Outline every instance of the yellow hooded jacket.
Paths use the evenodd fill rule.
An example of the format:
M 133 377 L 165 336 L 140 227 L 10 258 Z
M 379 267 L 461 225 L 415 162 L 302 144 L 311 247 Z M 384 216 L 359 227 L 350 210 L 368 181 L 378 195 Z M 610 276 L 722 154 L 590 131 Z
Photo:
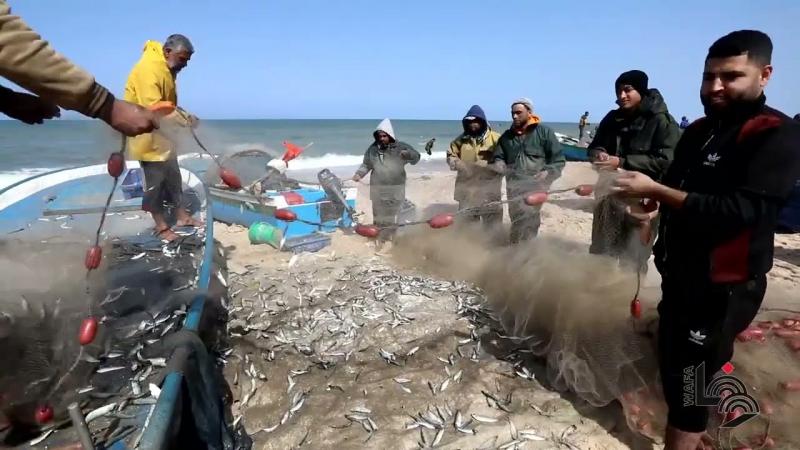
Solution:
M 130 72 L 125 87 L 124 100 L 146 107 L 161 101 L 168 101 L 177 106 L 177 95 L 175 78 L 169 69 L 163 53 L 162 43 L 154 41 L 146 41 L 142 56 Z M 128 139 L 129 158 L 143 161 L 165 161 L 172 157 L 175 157 L 173 144 L 159 133 L 147 133 Z

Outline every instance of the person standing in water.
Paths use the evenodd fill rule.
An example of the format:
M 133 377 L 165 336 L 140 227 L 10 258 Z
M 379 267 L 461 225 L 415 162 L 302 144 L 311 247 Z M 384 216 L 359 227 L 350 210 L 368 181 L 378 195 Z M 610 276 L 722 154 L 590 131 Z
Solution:
M 641 172 L 656 180 L 660 180 L 673 157 L 674 149 L 680 137 L 678 125 L 668 111 L 666 104 L 658 89 L 648 89 L 648 76 L 643 71 L 633 70 L 620 75 L 614 83 L 619 108 L 611 111 L 601 120 L 596 134 L 589 147 L 589 156 L 595 166 L 601 173 L 601 177 L 608 178 L 619 169 Z M 646 271 L 654 236 L 649 227 L 650 223 L 641 224 L 626 213 L 626 204 L 613 196 L 602 196 L 595 208 L 592 229 L 591 253 L 614 256 L 638 270 Z
M 432 155 L 432 152 L 436 138 L 432 138 L 426 142 L 425 147 L 425 151 L 429 156 Z
M 459 204 L 459 209 L 474 208 L 467 216 L 470 221 L 482 221 L 484 226 L 488 228 L 495 226 L 502 221 L 502 205 L 481 206 L 490 202 L 499 202 L 501 198 L 501 190 L 502 176 L 487 167 L 492 160 L 500 134 L 491 129 L 486 119 L 485 113 L 479 105 L 473 105 L 462 120 L 463 133 L 451 142 L 447 155 L 447 161 L 451 170 L 457 171 L 454 192 L 454 198 Z
M 203 225 L 191 217 L 182 205 L 182 180 L 174 144 L 161 134 L 147 133 L 128 140 L 128 147 L 132 158 L 139 160 L 145 176 L 145 191 L 143 199 L 143 209 L 151 214 L 155 223 L 154 231 L 156 236 L 163 240 L 172 241 L 178 237 L 169 224 L 166 214 L 166 207 L 174 208 L 177 226 L 199 226 Z M 147 41 L 140 59 L 130 72 L 125 87 L 125 100 L 147 107 L 165 101 L 177 106 L 176 77 L 181 70 L 186 67 L 194 52 L 191 42 L 183 35 L 176 34 L 168 37 L 164 44 L 154 41 Z M 186 122 L 176 111 L 165 118 L 184 126 L 195 126 Z
M 617 193 L 660 203 L 662 215 L 659 236 L 655 246 L 656 265 L 662 277 L 662 299 L 658 306 L 658 353 L 664 396 L 669 408 L 665 441 L 665 450 L 693 450 L 697 448 L 707 427 L 710 409 L 685 400 L 687 370 L 697 377 L 704 375 L 704 386 L 709 386 L 719 370 L 733 357 L 735 337 L 747 328 L 758 312 L 767 288 L 766 274 L 773 266 L 774 238 L 778 214 L 800 175 L 800 125 L 781 112 L 767 106 L 764 91 L 773 72 L 771 63 L 772 41 L 761 31 L 741 30 L 726 35 L 712 44 L 707 53 L 700 92 L 706 116 L 685 129 L 675 151 L 675 159 L 660 183 L 643 172 L 628 172 L 615 181 Z
M 536 237 L 541 223 L 540 210 L 542 206 L 529 206 L 524 203 L 522 196 L 533 191 L 546 191 L 552 183 L 559 177 L 566 162 L 560 143 L 552 129 L 540 123 L 540 118 L 534 114 L 531 99 L 521 98 L 511 104 L 512 126 L 500 136 L 490 167 L 506 177 L 507 198 L 512 200 L 508 204 L 511 226 L 510 243 L 517 243 Z
M 578 138 L 580 142 L 583 139 L 585 128 L 589 126 L 590 125 L 588 120 L 589 116 L 589 112 L 587 111 L 580 117 L 579 124 L 579 134 Z
M 357 182 L 370 173 L 370 198 L 372 205 L 374 224 L 381 229 L 376 243 L 380 254 L 387 254 L 391 251 L 393 238 L 398 220 L 398 215 L 405 199 L 405 189 L 406 177 L 405 164 L 415 165 L 420 159 L 420 154 L 411 145 L 396 140 L 391 121 L 387 118 L 380 122 L 373 134 L 374 141 L 365 152 L 362 164 L 351 179 Z

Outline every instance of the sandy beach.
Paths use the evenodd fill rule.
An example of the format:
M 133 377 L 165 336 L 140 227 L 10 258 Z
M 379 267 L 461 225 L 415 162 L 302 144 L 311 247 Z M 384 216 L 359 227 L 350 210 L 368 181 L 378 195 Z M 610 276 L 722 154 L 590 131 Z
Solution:
M 582 449 L 653 448 L 654 443 L 630 431 L 618 403 L 596 408 L 568 392 L 557 392 L 547 385 L 544 365 L 533 357 L 509 350 L 509 342 L 482 322 L 482 293 L 461 280 L 441 278 L 424 269 L 389 256 L 375 256 L 373 245 L 360 236 L 335 232 L 330 246 L 316 253 L 286 254 L 265 245 L 250 245 L 245 228 L 216 223 L 214 232 L 228 256 L 231 352 L 224 373 L 231 389 L 232 419 L 242 423 L 258 449 L 307 448 L 416 448 L 424 445 L 445 448 L 567 448 Z M 556 237 L 588 249 L 591 231 L 593 199 L 567 193 L 554 196 L 543 208 L 541 238 Z M 414 166 L 407 183 L 407 198 L 414 202 L 420 217 L 457 209 L 452 195 L 455 176 L 440 160 Z M 793 290 L 800 281 L 800 235 L 781 235 L 776 238 L 775 266 L 770 275 L 770 292 Z M 587 163 L 569 163 L 553 189 L 595 182 L 597 175 Z M 657 300 L 658 273 L 651 264 L 644 286 L 650 310 Z M 357 208 L 369 223 L 368 179 L 359 185 Z M 349 178 L 351 168 L 339 168 L 337 174 Z

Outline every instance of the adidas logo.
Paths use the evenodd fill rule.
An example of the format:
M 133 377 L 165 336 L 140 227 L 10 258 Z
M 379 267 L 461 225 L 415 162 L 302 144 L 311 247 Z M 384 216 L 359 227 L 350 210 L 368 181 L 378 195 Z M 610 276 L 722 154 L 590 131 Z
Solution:
M 703 163 L 704 165 L 714 167 L 716 164 L 721 158 L 717 153 L 707 154 L 707 159 L 708 160 Z
M 689 333 L 689 341 L 702 346 L 707 336 L 700 331 L 694 331 L 690 330 Z

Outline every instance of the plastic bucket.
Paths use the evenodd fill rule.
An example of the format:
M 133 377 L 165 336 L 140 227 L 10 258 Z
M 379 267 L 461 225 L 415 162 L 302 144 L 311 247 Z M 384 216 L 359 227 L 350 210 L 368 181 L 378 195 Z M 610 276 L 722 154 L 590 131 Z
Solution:
M 280 242 L 282 238 L 282 234 L 281 230 L 270 224 L 265 222 L 257 222 L 252 224 L 249 228 L 248 236 L 251 244 L 268 244 L 276 248 L 280 247 Z

